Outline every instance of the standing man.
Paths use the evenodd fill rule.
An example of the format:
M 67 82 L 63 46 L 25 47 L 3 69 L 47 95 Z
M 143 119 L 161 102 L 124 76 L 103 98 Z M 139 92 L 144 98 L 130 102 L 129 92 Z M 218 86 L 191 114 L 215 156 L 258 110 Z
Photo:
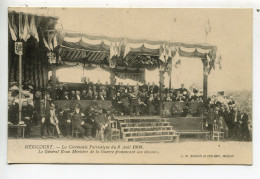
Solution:
M 130 115 L 137 114 L 135 115 L 140 115 L 139 112 L 139 105 L 140 101 L 139 92 L 139 87 L 137 84 L 134 88 L 133 94 L 132 92 L 130 95 Z
M 232 115 L 231 122 L 231 138 L 235 140 L 238 140 L 239 138 L 239 134 L 240 122 L 238 121 L 241 121 L 241 115 L 239 111 L 238 112 L 237 108 L 233 108 L 231 117 Z
M 29 106 L 27 101 L 23 101 L 22 106 L 22 122 L 23 120 L 26 125 L 25 132 L 25 137 L 30 138 L 31 136 L 31 121 L 33 112 L 33 108 L 30 106 Z
M 50 129 L 49 131 L 50 121 L 46 120 L 45 115 L 46 117 L 46 114 L 50 107 L 50 95 L 47 91 L 44 95 L 44 97 L 42 101 L 41 102 L 41 120 L 42 118 L 41 123 L 41 138 L 45 138 L 43 139 L 47 138 L 44 136 L 44 131 L 46 127 L 46 131 L 49 136 L 50 134 Z
M 242 140 L 249 141 L 250 139 L 250 134 L 248 126 L 248 115 L 244 112 L 246 111 L 242 110 L 241 113 L 240 129 L 240 140 Z

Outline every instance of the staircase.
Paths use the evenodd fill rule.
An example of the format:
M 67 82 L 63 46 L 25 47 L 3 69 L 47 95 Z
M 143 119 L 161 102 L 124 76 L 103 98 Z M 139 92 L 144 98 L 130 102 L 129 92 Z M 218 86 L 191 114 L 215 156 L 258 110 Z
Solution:
M 177 141 L 178 136 L 172 128 L 172 127 L 168 121 L 168 119 L 162 118 L 158 116 L 137 116 L 131 117 L 125 116 L 121 116 L 117 118 L 119 122 L 120 126 L 121 136 L 123 140 L 123 141 L 132 142 L 172 142 L 176 139 Z

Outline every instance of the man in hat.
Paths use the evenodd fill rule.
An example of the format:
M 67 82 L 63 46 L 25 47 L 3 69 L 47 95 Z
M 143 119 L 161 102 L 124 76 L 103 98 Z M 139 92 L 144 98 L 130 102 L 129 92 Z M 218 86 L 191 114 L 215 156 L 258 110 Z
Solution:
M 76 103 L 74 110 L 74 111 L 71 115 L 72 122 L 72 126 L 73 130 L 77 130 L 83 135 L 83 139 L 84 137 L 87 141 L 88 140 L 90 139 L 86 137 L 85 134 L 85 130 L 82 126 L 84 125 L 84 119 L 83 117 L 85 116 L 81 109 L 80 104 Z
M 213 125 L 217 123 L 217 115 L 214 110 L 214 105 L 210 105 L 210 108 L 208 113 L 206 114 L 205 125 L 208 130 L 211 131 L 213 130 Z
M 240 119 L 242 119 L 238 122 L 240 123 L 239 135 L 239 139 L 245 141 L 249 141 L 250 139 L 250 134 L 248 126 L 248 121 L 249 119 L 247 113 L 246 114 L 244 109 L 241 110 L 241 115 Z
M 19 107 L 18 103 L 16 103 L 14 98 L 11 98 L 10 102 L 8 106 L 8 121 L 15 125 L 18 124 L 19 120 L 18 117 L 19 111 Z
M 70 123 L 67 121 L 69 120 L 68 115 L 68 105 L 66 105 L 65 109 L 59 108 L 57 114 L 58 119 L 59 123 L 58 124 L 61 132 L 63 136 L 70 137 L 71 137 L 70 134 Z
M 29 138 L 31 137 L 31 121 L 33 113 L 33 108 L 30 106 L 29 106 L 27 101 L 23 101 L 22 106 L 22 122 L 23 120 L 26 125 L 25 132 L 25 136 Z
M 60 100 L 60 98 L 61 100 L 64 93 L 63 86 L 62 84 L 61 84 L 59 84 L 57 89 L 56 90 L 56 99 Z
M 241 118 L 241 114 L 240 113 L 237 109 L 238 108 L 233 108 L 231 111 L 231 127 L 230 131 L 231 135 L 230 133 L 232 139 L 237 140 L 239 139 L 239 130 Z

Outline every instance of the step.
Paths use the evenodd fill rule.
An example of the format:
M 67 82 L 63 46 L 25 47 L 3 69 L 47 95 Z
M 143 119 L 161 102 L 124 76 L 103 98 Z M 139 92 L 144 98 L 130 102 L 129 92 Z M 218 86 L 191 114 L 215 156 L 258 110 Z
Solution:
M 153 127 L 160 126 L 170 126 L 170 122 L 158 122 L 154 123 L 120 123 L 120 126 L 123 127 L 146 127 L 155 126 Z
M 121 132 L 127 132 L 142 131 L 149 131 L 164 130 L 172 130 L 172 126 L 154 126 L 156 127 L 152 126 L 145 127 L 139 126 L 141 127 L 121 127 Z
M 149 119 L 151 118 L 143 119 L 145 118 L 142 118 L 138 119 L 126 119 L 120 120 L 120 122 L 125 123 L 136 123 L 145 122 L 143 123 L 150 122 L 168 122 L 168 119 L 163 118 Z
M 148 131 L 132 132 L 124 132 L 122 133 L 123 137 L 124 138 L 128 138 L 140 136 L 148 136 L 146 137 L 150 136 L 148 137 L 153 136 L 159 136 L 170 135 L 174 135 L 175 133 L 175 131 L 173 130 L 168 130 L 164 131 L 163 130 L 159 131 Z
M 156 142 L 161 141 L 159 142 L 173 141 L 173 137 L 174 139 L 175 135 L 160 135 L 158 136 L 137 136 L 128 138 L 124 138 L 124 141 L 131 142 Z

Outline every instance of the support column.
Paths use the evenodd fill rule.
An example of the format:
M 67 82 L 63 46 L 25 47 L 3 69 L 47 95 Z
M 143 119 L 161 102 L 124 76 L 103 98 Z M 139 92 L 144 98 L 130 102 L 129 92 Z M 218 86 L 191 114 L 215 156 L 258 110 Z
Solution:
M 207 100 L 208 86 L 208 76 L 209 75 L 205 74 L 205 69 L 206 67 L 204 66 L 208 64 L 205 64 L 205 60 L 203 59 L 202 58 L 203 66 L 203 101 L 206 102 Z
M 54 64 L 52 67 L 52 94 L 51 94 L 53 99 L 56 99 L 56 67 Z
M 164 89 L 164 74 L 165 72 L 164 71 L 160 71 L 159 74 L 159 79 L 160 91 L 163 91 Z
M 167 74 L 169 74 L 169 89 L 173 88 L 172 87 L 172 81 L 171 83 L 172 79 L 172 71 L 171 71 Z
M 160 92 L 162 92 L 164 89 L 164 74 L 165 72 L 164 71 L 160 71 L 159 74 L 159 83 L 160 87 L 159 85 Z M 162 115 L 163 110 L 164 106 L 163 101 L 160 101 L 160 115 Z M 163 93 L 159 93 L 161 94 Z
M 111 88 L 114 87 L 115 87 L 116 82 L 114 70 L 113 72 L 111 69 L 110 74 L 110 82 Z M 110 92 L 110 94 L 111 100 L 114 94 L 114 91 L 111 89 Z
M 206 100 L 207 100 L 208 85 L 208 75 L 205 75 L 204 73 L 203 80 L 203 99 Z

